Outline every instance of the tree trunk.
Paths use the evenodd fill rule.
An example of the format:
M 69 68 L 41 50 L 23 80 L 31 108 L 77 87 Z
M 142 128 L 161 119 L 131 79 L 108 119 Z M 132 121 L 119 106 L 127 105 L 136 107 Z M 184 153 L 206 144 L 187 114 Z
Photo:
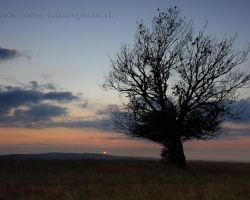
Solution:
M 161 155 L 163 158 L 163 159 L 168 161 L 180 167 L 184 166 L 186 162 L 186 159 L 184 154 L 183 145 L 180 137 L 178 136 L 174 137 L 173 137 L 171 141 L 167 142 L 164 149 L 162 149 Z

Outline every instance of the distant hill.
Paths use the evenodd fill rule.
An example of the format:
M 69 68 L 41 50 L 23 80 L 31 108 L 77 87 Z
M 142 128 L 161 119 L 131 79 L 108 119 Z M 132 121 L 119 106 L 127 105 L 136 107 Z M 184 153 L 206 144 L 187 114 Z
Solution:
M 1 154 L 0 159 L 4 159 L 23 160 L 70 160 L 89 159 L 97 159 L 112 160 L 123 159 L 127 160 L 131 159 L 140 160 L 158 160 L 160 159 L 145 157 L 141 157 L 121 156 L 117 156 L 100 154 L 88 153 L 82 153 L 84 154 L 76 153 L 46 153 L 42 154 L 16 154 L 2 155 Z

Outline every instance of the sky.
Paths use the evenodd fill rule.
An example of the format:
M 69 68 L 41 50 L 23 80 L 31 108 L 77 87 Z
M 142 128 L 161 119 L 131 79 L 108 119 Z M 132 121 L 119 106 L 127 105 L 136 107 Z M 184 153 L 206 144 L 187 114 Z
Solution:
M 12 154 L 58 152 L 85 153 L 101 153 L 105 151 L 110 155 L 130 156 L 159 157 L 161 146 L 148 141 L 131 139 L 126 138 L 123 134 L 117 133 L 110 128 L 110 112 L 106 106 L 121 105 L 117 91 L 103 91 L 99 85 L 104 82 L 104 73 L 108 72 L 111 58 L 120 50 L 121 44 L 134 44 L 134 35 L 136 31 L 136 22 L 142 20 L 150 27 L 152 18 L 157 14 L 157 9 L 167 8 L 171 6 L 178 6 L 182 11 L 180 15 L 193 20 L 196 34 L 208 22 L 205 33 L 215 36 L 219 39 L 233 35 L 237 33 L 238 37 L 234 45 L 235 49 L 243 49 L 250 40 L 249 12 L 250 6 L 249 0 L 202 0 L 164 0 L 128 0 L 124 1 L 110 0 L 101 1 L 93 0 L 56 0 L 52 1 L 44 0 L 12 0 L 8 1 L 2 0 L 0 8 L 0 136 L 0 155 Z M 184 142 L 184 150 L 187 159 L 203 160 L 242 161 L 250 162 L 250 119 L 242 122 L 228 121 L 224 123 L 231 129 L 228 133 L 215 140 L 203 141 Z M 241 90 L 240 97 L 241 102 L 250 102 L 250 90 Z M 250 69 L 249 55 L 248 60 L 239 66 L 240 69 Z M 250 109 L 246 109 L 245 116 L 250 113 Z

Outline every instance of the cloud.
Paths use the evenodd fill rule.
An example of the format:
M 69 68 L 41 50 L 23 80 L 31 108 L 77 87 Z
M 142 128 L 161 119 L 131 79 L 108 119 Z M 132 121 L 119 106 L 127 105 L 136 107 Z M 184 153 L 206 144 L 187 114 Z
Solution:
M 4 115 L 0 116 L 0 125 L 3 126 L 20 127 L 37 128 L 52 127 L 56 127 L 56 125 L 51 118 L 51 117 L 55 117 L 67 115 L 68 114 L 68 110 L 69 109 L 58 106 L 47 104 L 41 104 L 37 105 L 34 105 L 25 110 L 23 109 L 16 109 L 12 115 Z
M 110 110 L 106 109 L 102 109 L 104 110 L 100 110 L 96 111 L 96 115 L 109 115 L 110 114 Z
M 230 130 L 230 134 L 226 135 L 229 137 L 233 137 L 244 136 L 250 136 L 250 128 L 245 128 L 247 129 L 232 129 Z
M 110 131 L 114 130 L 111 127 L 112 121 L 109 119 L 97 119 L 89 121 L 90 120 L 67 121 L 56 122 L 51 119 L 51 117 L 61 116 L 66 115 L 68 115 L 68 109 L 66 108 L 58 107 L 51 105 L 50 106 L 45 104 L 45 105 L 40 106 L 36 106 L 33 108 L 26 110 L 28 111 L 22 110 L 16 110 L 13 116 L 0 116 L 0 126 L 22 127 L 33 128 L 50 128 L 54 127 L 77 128 L 93 128 L 98 129 L 104 131 Z M 45 109 L 45 111 L 39 112 L 43 109 Z M 49 110 L 49 108 L 51 109 L 53 110 Z
M 11 48 L 1 48 L 0 46 L 0 62 L 3 61 L 14 59 L 21 56 L 25 56 L 26 58 L 30 59 L 30 56 L 28 51 L 19 51 L 15 49 Z
M 109 108 L 98 110 L 96 111 L 96 115 L 104 115 L 108 116 L 112 115 L 112 111 L 119 109 L 117 108 L 119 107 L 115 104 L 111 104 L 107 106 Z
M 40 85 L 35 81 L 31 81 L 28 86 L 26 85 L 21 88 L 20 87 L 4 86 L 0 86 L 0 125 L 3 126 L 28 127 L 32 128 L 36 128 L 56 126 L 51 117 L 57 117 L 64 116 L 69 114 L 69 109 L 65 107 L 54 105 L 54 101 L 59 102 L 65 102 L 67 103 L 76 100 L 80 100 L 80 98 L 74 95 L 70 92 L 47 92 L 41 91 L 47 89 L 47 84 Z
M 86 102 L 82 104 L 79 104 L 79 107 L 83 108 L 87 108 L 88 106 L 88 101 L 86 99 Z
M 114 136 L 112 137 L 105 137 L 102 139 L 111 140 L 134 140 L 138 138 L 131 138 L 127 137 L 123 134 L 120 133 L 120 137 L 119 135 L 115 137 Z
M 43 93 L 38 91 L 28 90 L 14 89 L 10 87 L 8 88 L 7 86 L 8 91 L 0 91 L 0 115 L 10 113 L 8 112 L 12 109 L 10 108 L 15 108 L 21 106 L 27 106 L 33 103 L 39 103 L 41 100 Z
M 0 47 L 0 60 L 3 60 L 12 59 L 18 56 L 18 51 L 14 49 L 5 49 Z
M 45 93 L 43 96 L 43 100 L 54 100 L 59 102 L 63 102 L 67 101 L 69 102 L 74 100 L 78 100 L 80 98 L 76 96 L 75 96 L 70 92 L 47 92 L 49 93 Z
M 57 86 L 54 84 L 52 83 L 40 84 L 39 85 L 37 81 L 30 81 L 29 84 L 24 88 L 29 89 L 42 91 L 47 90 L 54 91 L 54 92 L 56 91 L 58 86 Z
M 235 125 L 239 125 L 235 123 L 231 123 L 229 124 L 233 127 L 228 127 L 226 128 L 226 132 L 220 135 L 219 135 L 217 139 L 228 140 L 234 140 L 238 139 L 238 138 L 243 136 L 244 137 L 250 137 L 250 130 L 249 126 L 247 126 L 243 128 L 234 128 Z
M 40 118 L 49 117 L 53 117 L 65 115 L 68 113 L 67 110 L 67 108 L 64 108 L 62 107 L 49 104 L 38 104 L 40 105 L 35 105 L 30 107 L 28 110 L 24 110 L 20 109 L 15 110 L 14 114 L 17 116 L 23 116 L 21 117 L 30 116 L 36 118 L 42 117 Z
M 112 121 L 109 119 L 95 119 L 97 120 L 87 121 L 83 121 L 67 122 L 62 122 L 54 123 L 53 126 L 59 127 L 76 128 L 94 128 L 99 129 L 105 131 L 112 131 L 111 126 Z
M 241 115 L 239 116 L 244 119 L 242 120 L 237 120 L 231 119 L 229 118 L 225 120 L 229 122 L 240 123 L 246 123 L 250 122 L 250 98 L 245 98 L 247 99 L 241 99 L 236 102 L 233 107 L 231 111 L 233 114 L 236 113 L 238 112 L 236 111 L 242 111 Z
M 38 89 L 38 82 L 36 81 L 30 81 L 29 83 L 31 84 L 33 89 Z
M 20 106 L 31 106 L 31 105 L 40 103 L 44 100 L 52 100 L 56 101 L 61 102 L 67 101 L 68 102 L 79 99 L 80 98 L 74 95 L 70 92 L 51 92 L 45 93 L 35 90 L 26 90 L 9 86 L 5 86 L 5 87 L 0 89 L 0 115 L 6 114 L 9 113 L 12 108 L 16 108 Z M 36 87 L 37 85 L 34 81 L 32 86 Z
M 105 117 L 100 119 L 100 116 L 91 116 L 92 119 L 86 118 L 82 119 L 72 116 L 70 116 L 68 108 L 53 104 L 58 103 L 62 102 L 67 103 L 74 101 L 84 101 L 77 105 L 83 108 L 88 108 L 92 107 L 89 103 L 87 99 L 84 99 L 78 95 L 74 95 L 71 91 L 61 92 L 57 92 L 55 87 L 50 88 L 48 84 L 40 84 L 36 81 L 30 81 L 29 84 L 25 84 L 21 87 L 5 86 L 0 86 L 0 126 L 22 127 L 33 128 L 65 127 L 72 128 L 94 128 L 99 129 L 105 131 L 105 130 L 112 131 L 111 126 L 112 122 L 109 118 L 109 109 L 103 110 L 98 112 L 98 115 L 106 112 L 108 116 L 102 116 Z M 53 117 L 63 117 L 63 121 L 53 121 Z M 54 91 L 43 92 L 50 89 Z

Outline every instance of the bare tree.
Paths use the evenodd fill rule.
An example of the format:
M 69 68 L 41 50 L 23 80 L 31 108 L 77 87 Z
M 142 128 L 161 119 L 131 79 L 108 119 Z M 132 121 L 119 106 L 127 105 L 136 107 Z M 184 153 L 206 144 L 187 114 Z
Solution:
M 237 34 L 228 38 L 224 37 L 221 41 L 210 35 L 205 37 L 204 31 L 205 27 L 195 36 L 192 20 L 188 22 L 185 18 L 180 17 L 180 11 L 178 7 L 171 7 L 161 12 L 158 8 L 158 15 L 153 18 L 152 23 L 152 28 L 148 29 L 143 21 L 137 24 L 137 31 L 135 35 L 135 44 L 131 49 L 129 45 L 122 45 L 120 53 L 117 53 L 115 59 L 111 59 L 111 64 L 109 73 L 105 75 L 105 82 L 101 85 L 104 90 L 117 90 L 121 97 L 127 96 L 125 100 L 122 99 L 123 108 L 113 111 L 114 117 L 113 121 L 114 129 L 125 134 L 130 137 L 147 139 L 164 146 L 161 155 L 163 158 L 180 166 L 184 165 L 186 161 L 183 149 L 183 142 L 195 139 L 206 140 L 215 138 L 224 132 L 222 125 L 226 118 L 241 119 L 240 115 L 244 110 L 247 105 L 243 105 L 233 114 L 232 109 L 238 97 L 237 90 L 241 88 L 245 88 L 250 86 L 250 74 L 248 71 L 236 70 L 235 67 L 246 61 L 249 51 L 249 43 L 247 48 L 242 50 L 232 50 Z

